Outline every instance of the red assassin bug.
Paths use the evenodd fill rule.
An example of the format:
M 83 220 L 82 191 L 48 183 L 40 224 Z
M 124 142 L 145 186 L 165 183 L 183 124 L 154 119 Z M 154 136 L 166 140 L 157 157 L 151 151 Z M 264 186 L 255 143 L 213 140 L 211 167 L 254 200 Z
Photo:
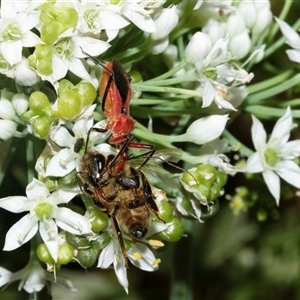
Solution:
M 91 131 L 104 132 L 108 130 L 113 130 L 109 142 L 116 145 L 122 150 L 118 153 L 124 158 L 120 162 L 116 170 L 121 170 L 125 161 L 128 157 L 128 148 L 149 149 L 149 152 L 141 166 L 142 167 L 155 152 L 155 148 L 153 145 L 131 142 L 133 137 L 132 132 L 133 131 L 135 122 L 131 117 L 129 113 L 129 105 L 131 98 L 132 91 L 130 83 L 131 79 L 129 75 L 125 71 L 119 61 L 115 58 L 110 62 L 104 63 L 84 52 L 83 53 L 90 57 L 93 61 L 103 67 L 103 73 L 100 80 L 99 93 L 102 100 L 102 110 L 108 121 L 106 129 L 92 128 Z M 112 164 L 117 160 L 118 155 L 117 155 L 111 164 Z

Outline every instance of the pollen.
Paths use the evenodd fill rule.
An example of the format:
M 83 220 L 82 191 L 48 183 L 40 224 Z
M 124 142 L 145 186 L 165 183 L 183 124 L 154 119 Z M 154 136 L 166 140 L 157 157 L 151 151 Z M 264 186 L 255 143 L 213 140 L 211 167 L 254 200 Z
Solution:
M 134 252 L 133 255 L 136 260 L 140 260 L 142 257 L 142 255 L 138 252 Z
M 150 240 L 149 241 L 149 245 L 154 248 L 159 248 L 164 247 L 164 243 L 160 242 L 162 241 L 152 239 Z
M 154 266 L 155 266 L 161 263 L 161 259 L 158 258 L 154 260 L 152 264 Z

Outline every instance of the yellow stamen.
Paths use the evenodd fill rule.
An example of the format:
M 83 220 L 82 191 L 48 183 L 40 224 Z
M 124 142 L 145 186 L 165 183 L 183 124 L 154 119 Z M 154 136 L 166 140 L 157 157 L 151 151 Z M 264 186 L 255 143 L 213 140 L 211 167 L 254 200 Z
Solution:
M 140 260 L 142 257 L 140 253 L 138 252 L 134 252 L 133 255 L 136 260 Z
M 157 265 L 161 263 L 161 259 L 158 258 L 154 260 L 152 264 L 153 266 Z
M 155 248 L 159 248 L 164 247 L 164 243 L 162 243 L 162 242 L 158 240 L 150 239 L 148 242 L 151 247 Z

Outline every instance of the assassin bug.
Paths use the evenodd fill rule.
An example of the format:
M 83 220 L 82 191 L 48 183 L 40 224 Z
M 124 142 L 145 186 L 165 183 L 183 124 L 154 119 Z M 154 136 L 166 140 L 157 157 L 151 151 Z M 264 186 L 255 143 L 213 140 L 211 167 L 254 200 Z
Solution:
M 143 166 L 155 152 L 155 147 L 152 145 L 132 142 L 133 136 L 132 132 L 134 128 L 135 122 L 130 116 L 129 107 L 132 93 L 130 76 L 126 73 L 119 61 L 115 58 L 110 62 L 105 63 L 91 56 L 83 51 L 84 55 L 85 54 L 95 62 L 103 67 L 103 73 L 100 80 L 99 91 L 100 98 L 102 99 L 102 110 L 108 121 L 105 129 L 97 128 L 91 128 L 90 131 L 105 132 L 108 130 L 112 130 L 112 134 L 109 140 L 110 143 L 118 146 L 122 151 L 118 152 L 124 157 L 120 162 L 119 169 L 121 169 L 125 159 L 127 158 L 127 152 L 128 148 L 145 149 L 149 150 L 145 156 L 145 160 Z

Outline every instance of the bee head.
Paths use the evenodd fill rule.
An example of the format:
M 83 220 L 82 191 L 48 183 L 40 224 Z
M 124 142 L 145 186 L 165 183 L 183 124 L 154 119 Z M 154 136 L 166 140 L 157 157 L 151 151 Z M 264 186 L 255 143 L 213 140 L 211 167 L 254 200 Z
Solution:
M 129 233 L 134 237 L 138 239 L 140 239 L 144 238 L 147 232 L 147 227 L 145 227 L 141 224 L 139 223 L 135 223 L 131 225 L 129 229 Z

